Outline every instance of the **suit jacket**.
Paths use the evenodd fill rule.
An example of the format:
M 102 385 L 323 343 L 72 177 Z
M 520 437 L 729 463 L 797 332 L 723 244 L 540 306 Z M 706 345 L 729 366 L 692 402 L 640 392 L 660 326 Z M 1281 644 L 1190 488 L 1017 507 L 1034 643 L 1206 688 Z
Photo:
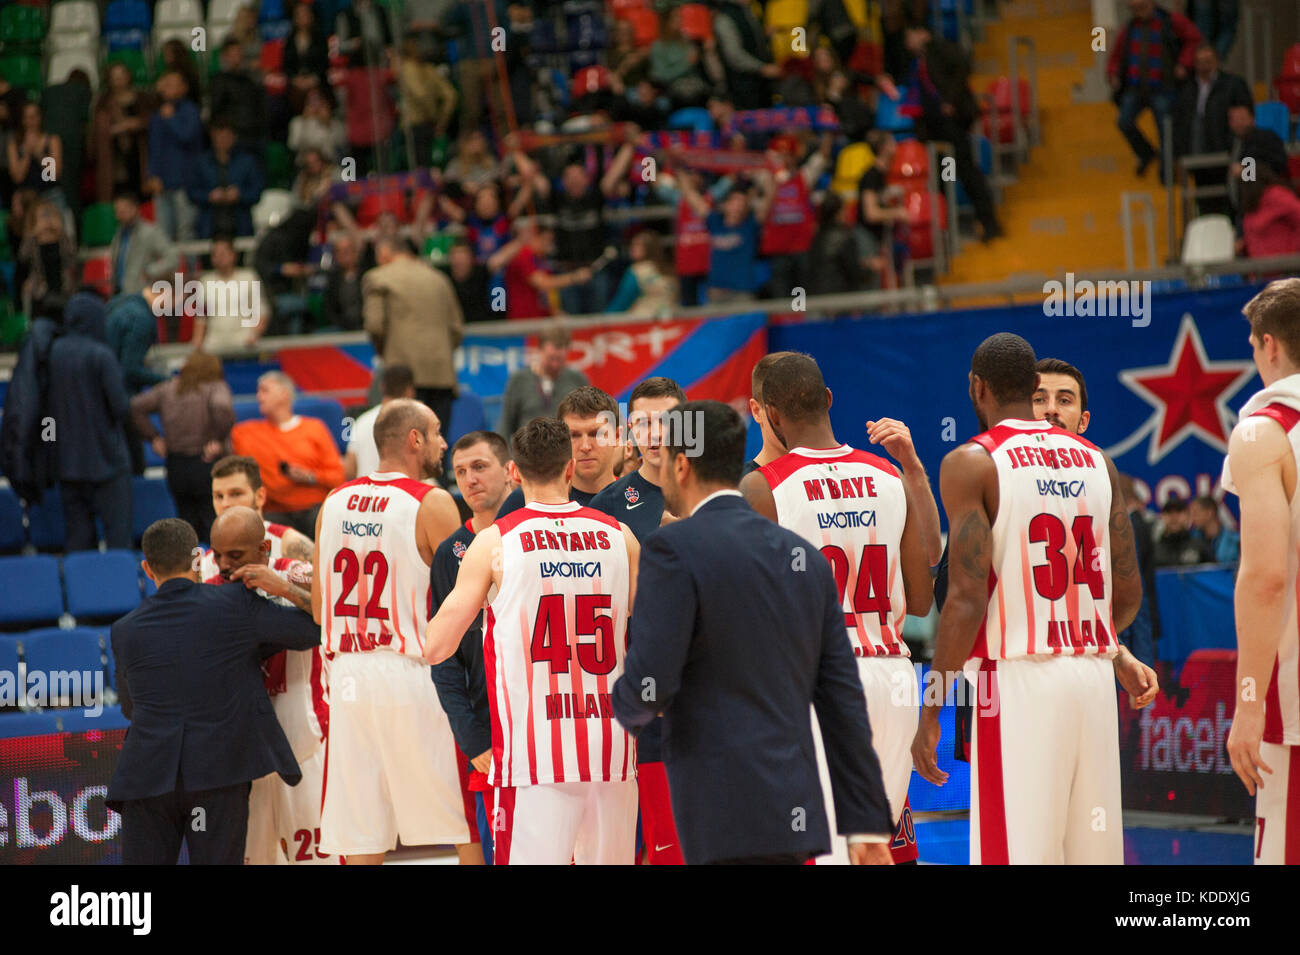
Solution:
M 130 240 L 127 245 L 125 267 L 120 292 L 137 294 L 157 281 L 165 281 L 171 285 L 179 268 L 179 257 L 175 246 L 158 226 L 140 216 L 133 227 Z M 110 244 L 111 275 L 115 278 L 121 249 L 122 230 L 119 226 Z
M 1228 152 L 1233 138 L 1228 122 L 1228 107 L 1253 103 L 1253 97 L 1247 84 L 1240 76 L 1219 71 L 1207 94 L 1204 114 L 1203 141 L 1200 153 Z M 1175 155 L 1181 157 L 1192 153 L 1194 124 L 1196 120 L 1199 91 L 1198 81 L 1193 75 L 1180 89 L 1173 113 Z
M 457 380 L 454 364 L 454 351 L 463 338 L 464 320 L 453 286 L 444 274 L 412 256 L 399 254 L 394 260 L 365 272 L 362 282 L 364 325 L 385 365 L 404 363 L 412 368 L 416 388 L 456 388 Z
M 320 629 L 308 613 L 278 606 L 240 585 L 205 586 L 182 578 L 166 581 L 157 591 L 111 627 L 111 641 L 116 664 L 116 682 L 124 715 L 132 721 L 108 790 L 108 804 L 117 810 L 123 802 L 171 793 L 179 787 L 194 792 L 246 782 L 276 772 L 291 786 L 301 780 L 301 773 L 265 689 L 260 660 L 281 648 L 305 650 L 319 645 Z
M 663 711 L 663 753 L 677 828 L 686 862 L 694 864 L 755 855 L 829 852 L 830 839 L 815 754 L 809 707 L 815 707 L 825 745 L 839 832 L 890 835 L 894 829 L 871 737 L 863 690 L 844 624 L 842 609 L 830 565 L 805 539 L 759 515 L 736 495 L 709 501 L 691 517 L 663 527 L 644 540 L 624 674 L 615 684 L 612 703 L 617 720 L 634 734 Z

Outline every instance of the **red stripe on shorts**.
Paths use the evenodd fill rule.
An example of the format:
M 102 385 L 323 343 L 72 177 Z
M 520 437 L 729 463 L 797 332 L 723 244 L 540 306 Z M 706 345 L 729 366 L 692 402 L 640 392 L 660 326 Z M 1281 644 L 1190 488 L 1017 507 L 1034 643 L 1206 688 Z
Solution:
M 494 865 L 510 865 L 510 853 L 516 797 L 516 789 L 512 787 L 495 789 L 496 800 L 491 813 L 494 840 L 493 861 Z
M 997 661 L 985 659 L 980 671 L 988 673 L 989 687 L 989 715 L 980 712 L 985 708 L 977 706 L 975 713 L 975 730 L 977 734 L 978 780 L 980 803 L 980 865 L 1009 865 L 1001 737 L 1001 711 L 997 672 Z

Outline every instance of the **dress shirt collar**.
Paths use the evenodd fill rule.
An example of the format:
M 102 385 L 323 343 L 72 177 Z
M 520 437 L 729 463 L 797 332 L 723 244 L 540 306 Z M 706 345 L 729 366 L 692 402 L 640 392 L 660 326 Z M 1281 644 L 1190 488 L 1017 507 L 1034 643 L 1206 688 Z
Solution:
M 742 497 L 741 492 L 736 489 L 721 489 L 708 495 L 695 506 L 691 512 L 691 516 L 698 512 L 704 505 L 717 498 L 724 496 L 731 496 Z

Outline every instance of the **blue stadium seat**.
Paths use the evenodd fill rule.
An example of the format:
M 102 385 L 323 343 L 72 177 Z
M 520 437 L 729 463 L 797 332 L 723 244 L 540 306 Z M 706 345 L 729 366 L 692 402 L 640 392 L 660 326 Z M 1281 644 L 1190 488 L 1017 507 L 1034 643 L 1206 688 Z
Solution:
M 0 635 L 0 674 L 7 673 L 15 674 L 14 679 L 16 680 L 19 658 L 18 648 L 19 644 L 19 638 L 13 635 Z
M 319 398 L 310 396 L 300 396 L 295 400 L 293 409 L 295 414 L 319 418 L 334 437 L 341 454 L 346 448 L 346 442 L 342 440 L 342 431 L 343 407 L 336 399 Z
M 566 41 L 569 50 L 604 50 L 609 44 L 608 31 L 603 13 L 599 8 L 590 7 L 566 13 Z
M 27 625 L 36 625 L 56 622 L 63 612 L 63 599 L 59 576 L 57 559 L 48 555 L 0 557 L 0 581 L 5 582 L 5 598 L 0 601 L 0 626 L 12 628 Z
M 462 387 L 460 396 L 453 402 L 450 419 L 444 435 L 449 447 L 466 434 L 472 431 L 488 429 L 488 424 L 484 404 L 481 397 Z
M 160 467 L 165 466 L 165 460 L 154 451 L 151 442 L 144 441 L 143 445 L 144 459 L 146 467 Z M 149 416 L 151 422 L 156 430 L 161 434 L 162 430 L 161 422 L 159 417 L 156 413 Z
M 136 542 L 140 541 L 145 530 L 155 521 L 165 518 L 176 517 L 176 509 L 165 480 L 137 477 L 133 479 L 133 537 Z
M 113 30 L 130 30 L 134 29 L 148 31 L 152 25 L 150 5 L 144 0 L 112 0 L 106 7 L 103 26 L 104 33 Z
M 261 416 L 256 399 L 234 400 L 233 405 L 236 423 L 260 418 Z
M 906 100 L 907 92 L 906 87 L 899 86 L 900 99 L 896 102 L 884 94 L 877 97 L 876 127 L 888 131 L 896 133 L 913 131 L 914 125 L 913 120 L 909 117 L 902 116 L 899 112 L 899 108 Z
M 63 566 L 68 612 L 80 620 L 84 618 L 114 619 L 133 610 L 141 601 L 140 572 L 133 550 L 110 550 L 102 553 L 95 551 L 73 553 L 64 558 Z
M 96 673 L 102 676 L 104 667 L 101 646 L 101 633 L 80 627 L 68 630 L 49 628 L 29 632 L 23 639 L 25 660 L 28 672 L 39 671 L 50 673 L 59 671 L 92 675 L 88 678 L 94 681 Z M 93 683 L 83 689 L 84 699 L 88 699 L 95 688 Z M 102 685 L 108 685 L 105 678 Z
M 1255 107 L 1255 119 L 1257 127 L 1271 130 L 1279 136 L 1285 144 L 1291 139 L 1290 118 L 1287 106 L 1283 102 L 1273 101 L 1259 102 Z
M 707 109 L 700 107 L 688 107 L 676 111 L 668 117 L 668 129 L 689 129 L 696 132 L 710 132 L 715 128 L 713 120 Z
M 14 553 L 20 551 L 26 539 L 21 502 L 14 491 L 8 487 L 0 488 L 0 553 Z
M 97 730 L 104 731 L 129 728 L 130 722 L 122 714 L 120 707 L 114 705 L 103 707 L 102 712 L 96 715 L 88 714 L 80 707 L 52 711 L 59 719 L 63 732 L 80 733 Z
M 27 507 L 28 529 L 31 543 L 40 551 L 63 551 L 66 535 L 60 489 L 56 486 L 46 490 L 41 504 L 37 505 L 29 503 Z
M 53 734 L 59 732 L 59 716 L 52 712 L 18 712 L 16 713 L 0 713 L 0 739 L 5 739 Z
M 116 679 L 115 660 L 112 648 L 111 639 L 111 633 L 103 630 L 100 634 L 105 652 L 106 660 L 105 664 L 106 684 L 110 687 L 116 690 Z

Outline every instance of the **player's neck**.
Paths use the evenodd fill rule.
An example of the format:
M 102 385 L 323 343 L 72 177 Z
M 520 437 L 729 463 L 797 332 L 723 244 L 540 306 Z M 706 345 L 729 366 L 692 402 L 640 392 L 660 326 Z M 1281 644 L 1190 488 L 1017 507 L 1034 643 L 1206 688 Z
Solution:
M 642 479 L 654 486 L 659 488 L 660 484 L 658 477 L 658 467 L 650 464 L 647 460 L 636 470 Z
M 470 523 L 472 531 L 476 534 L 484 530 L 493 524 L 497 518 L 500 502 L 498 502 L 498 506 L 489 510 L 479 511 L 473 511 Z
M 575 473 L 572 484 L 572 488 L 590 495 L 598 493 L 610 484 L 614 482 L 615 478 L 612 466 L 590 481 Z
M 991 412 L 988 418 L 989 422 L 989 430 L 1005 421 L 1035 421 L 1036 419 L 1031 403 L 1026 402 L 997 407 Z
M 836 440 L 832 429 L 828 423 L 824 425 L 814 426 L 802 431 L 792 431 L 787 434 L 787 439 L 792 450 L 796 448 L 805 448 L 811 450 L 831 450 L 841 447 L 841 443 Z
M 399 473 L 413 480 L 420 480 L 420 473 L 418 467 L 399 460 L 383 459 L 381 458 L 376 473 Z
M 754 461 L 759 467 L 763 467 L 775 461 L 786 453 L 786 449 L 782 446 L 774 442 L 770 443 L 765 441 L 759 453 L 755 456 Z
M 569 502 L 568 489 L 568 482 L 561 481 L 548 484 L 535 486 L 526 484 L 522 486 L 523 495 L 527 504 L 564 504 Z

